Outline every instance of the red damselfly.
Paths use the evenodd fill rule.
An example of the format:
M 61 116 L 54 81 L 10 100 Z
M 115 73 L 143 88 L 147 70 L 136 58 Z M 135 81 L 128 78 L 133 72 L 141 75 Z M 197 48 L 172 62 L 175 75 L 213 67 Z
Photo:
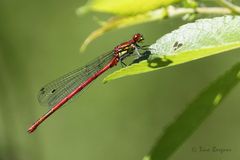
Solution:
M 29 133 L 31 133 L 44 121 L 52 114 L 78 93 L 99 76 L 106 71 L 112 67 L 117 65 L 119 61 L 122 65 L 127 65 L 122 61 L 131 55 L 135 52 L 140 56 L 138 49 L 142 48 L 137 44 L 143 41 L 144 39 L 142 35 L 138 33 L 133 36 L 130 40 L 123 43 L 117 46 L 111 51 L 97 58 L 97 59 L 85 66 L 75 70 L 51 82 L 40 89 L 38 97 L 39 104 L 44 104 L 52 108 L 48 112 L 38 119 L 28 130 Z

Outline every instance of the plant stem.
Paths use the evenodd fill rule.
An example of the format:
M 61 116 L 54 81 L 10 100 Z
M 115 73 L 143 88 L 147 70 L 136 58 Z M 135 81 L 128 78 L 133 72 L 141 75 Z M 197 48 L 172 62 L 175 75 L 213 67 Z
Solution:
M 231 14 L 232 12 L 233 11 L 227 8 L 219 7 L 200 7 L 193 9 L 195 8 L 176 8 L 172 6 L 171 6 L 167 8 L 168 12 L 167 10 L 168 16 L 169 17 L 173 17 L 182 15 L 187 14 L 195 13 L 202 14 L 213 14 L 220 15 Z
M 227 0 L 218 0 L 218 3 L 225 7 L 230 9 L 233 13 L 240 14 L 240 7 L 236 5 L 235 5 Z

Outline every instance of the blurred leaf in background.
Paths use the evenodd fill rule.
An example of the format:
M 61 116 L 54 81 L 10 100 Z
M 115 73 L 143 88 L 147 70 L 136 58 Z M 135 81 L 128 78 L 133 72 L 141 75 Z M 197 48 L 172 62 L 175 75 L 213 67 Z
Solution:
M 211 114 L 229 93 L 240 81 L 240 63 L 236 64 L 229 70 L 223 75 L 216 80 L 202 92 L 201 92 L 193 102 L 187 106 L 185 110 L 179 115 L 171 125 L 166 128 L 164 133 L 159 139 L 155 145 L 152 149 L 148 156 L 143 159 L 154 160 L 165 160 L 169 158 L 177 149 L 179 147 L 194 133 L 204 120 Z
M 118 15 L 135 15 L 137 14 L 146 12 L 160 7 L 169 5 L 176 2 L 181 1 L 179 0 L 140 0 L 136 1 L 126 0 L 117 1 L 107 0 L 89 0 L 84 6 L 80 7 L 77 11 L 78 14 L 82 14 L 87 12 L 90 11 L 95 11 L 107 13 L 110 13 Z
M 141 1 L 142 3 L 138 3 L 141 7 L 134 5 L 135 1 L 128 1 L 114 2 L 106 0 L 107 1 L 101 1 L 99 7 L 102 12 L 109 13 L 109 10 L 102 9 L 105 7 L 109 9 L 115 14 L 118 15 L 120 14 L 122 16 L 114 16 L 105 21 L 101 21 L 100 24 L 101 26 L 90 34 L 85 40 L 80 49 L 81 52 L 84 52 L 86 48 L 91 42 L 105 33 L 112 30 L 131 26 L 154 21 L 161 20 L 166 18 L 170 18 L 179 16 L 183 16 L 183 19 L 188 20 L 194 20 L 197 16 L 202 15 L 217 15 L 236 14 L 240 14 L 240 8 L 230 3 L 225 0 L 220 0 L 212 1 L 225 7 L 205 7 L 205 1 L 186 0 L 172 1 Z M 99 9 L 94 9 L 95 4 L 99 4 L 98 1 L 89 1 L 89 3 L 84 6 L 79 8 L 80 9 L 76 12 L 81 14 L 89 11 L 92 6 L 94 11 Z M 182 2 L 176 8 L 171 4 L 175 4 L 175 2 Z M 156 2 L 160 5 L 152 5 L 157 8 L 152 8 L 150 4 Z M 125 6 L 131 6 L 135 9 L 129 9 L 129 7 L 126 8 Z M 110 8 L 105 6 L 112 5 Z M 136 10 L 140 12 L 132 12 Z M 147 9 L 141 9 L 146 8 Z M 125 11 L 126 9 L 127 13 Z
M 153 0 L 149 1 L 145 0 L 141 0 L 136 3 L 136 1 L 131 1 L 127 0 L 119 1 L 103 0 L 105 1 L 99 0 L 89 0 L 87 4 L 81 7 L 77 10 L 77 15 L 81 15 L 89 11 L 98 11 L 106 13 L 111 13 L 117 15 L 121 15 L 118 17 L 113 17 L 108 20 L 105 22 L 101 22 L 102 27 L 91 33 L 84 42 L 80 50 L 82 53 L 85 50 L 89 43 L 109 30 L 115 29 L 118 28 L 127 27 L 141 23 L 152 21 L 163 18 L 166 16 L 165 11 L 166 13 L 165 9 L 155 10 L 157 11 L 153 11 L 151 10 L 155 9 L 169 5 L 176 2 L 178 2 L 181 0 Z

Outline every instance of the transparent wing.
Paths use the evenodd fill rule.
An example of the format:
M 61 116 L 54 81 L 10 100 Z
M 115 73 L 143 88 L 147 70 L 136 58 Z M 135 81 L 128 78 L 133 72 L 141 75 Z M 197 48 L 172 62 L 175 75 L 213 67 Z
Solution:
M 103 68 L 111 61 L 115 54 L 111 51 L 106 54 L 99 57 L 95 60 L 91 62 L 87 65 L 83 67 L 77 69 L 69 73 L 64 75 L 57 79 L 47 84 L 41 88 L 38 94 L 38 100 L 41 105 L 45 105 L 51 107 L 55 106 L 58 103 L 64 98 L 72 92 L 80 85 L 95 74 L 95 73 L 99 71 Z

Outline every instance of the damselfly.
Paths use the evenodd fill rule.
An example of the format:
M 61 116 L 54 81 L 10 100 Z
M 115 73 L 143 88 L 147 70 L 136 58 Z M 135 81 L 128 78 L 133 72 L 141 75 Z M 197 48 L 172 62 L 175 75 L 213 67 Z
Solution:
M 85 88 L 89 84 L 99 76 L 110 68 L 117 65 L 119 61 L 123 65 L 127 65 L 122 61 L 131 55 L 135 52 L 140 56 L 138 49 L 142 49 L 141 48 L 138 43 L 143 41 L 144 39 L 142 35 L 138 33 L 133 36 L 130 40 L 123 43 L 117 46 L 111 51 L 97 58 L 97 59 L 85 66 L 75 70 L 53 81 L 41 88 L 39 92 L 38 99 L 39 103 L 47 105 L 51 108 L 48 112 L 38 119 L 28 130 L 29 133 L 31 133 L 44 121 L 52 114 L 61 107 L 75 95 Z

